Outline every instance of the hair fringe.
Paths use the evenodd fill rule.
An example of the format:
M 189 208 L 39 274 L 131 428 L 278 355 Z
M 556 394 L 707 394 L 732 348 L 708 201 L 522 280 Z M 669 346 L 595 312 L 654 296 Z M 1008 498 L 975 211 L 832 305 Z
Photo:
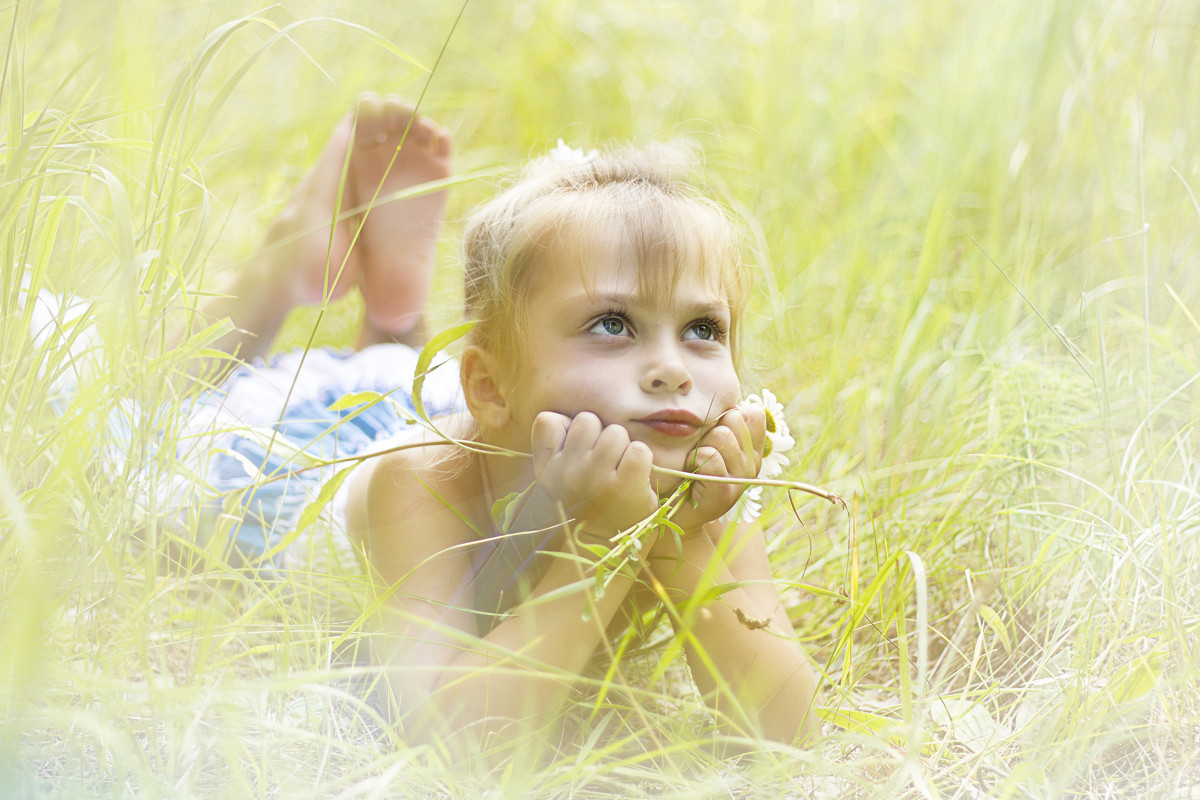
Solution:
M 557 151 L 532 160 L 513 183 L 470 215 L 464 234 L 462 254 L 465 288 L 465 314 L 477 322 L 469 341 L 505 356 L 518 356 L 523 305 L 541 258 L 552 246 L 574 236 L 575 247 L 582 247 L 588 228 L 606 220 L 628 231 L 633 248 L 647 268 L 644 279 L 649 284 L 672 285 L 690 261 L 698 258 L 717 263 L 735 320 L 739 317 L 745 300 L 741 235 L 726 208 L 713 200 L 702 178 L 703 152 L 693 141 L 682 139 L 667 143 L 609 148 L 602 152 L 565 158 Z

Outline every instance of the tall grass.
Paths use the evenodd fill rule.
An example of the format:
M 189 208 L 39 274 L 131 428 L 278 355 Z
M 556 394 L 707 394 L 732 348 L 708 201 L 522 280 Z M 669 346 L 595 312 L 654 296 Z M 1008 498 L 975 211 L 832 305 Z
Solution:
M 284 2 L 249 16 L 243 3 L 18 3 L 0 13 L 5 39 L 0 101 L 4 141 L 0 210 L 0 793 L 13 796 L 467 796 L 1200 797 L 1200 550 L 1200 322 L 1199 8 L 1194 4 L 860 2 L 471 3 L 451 36 L 459 7 L 424 3 Z M 802 450 L 788 475 L 838 491 L 855 513 L 773 497 L 765 514 L 772 560 L 798 633 L 822 669 L 828 739 L 811 752 L 779 746 L 736 764 L 710 756 L 711 722 L 690 690 L 677 650 L 658 633 L 633 641 L 617 675 L 602 658 L 564 718 L 564 734 L 551 761 L 515 760 L 498 775 L 447 770 L 442 753 L 396 742 L 363 692 L 373 672 L 356 650 L 355 579 L 315 567 L 282 580 L 256 580 L 201 552 L 211 545 L 147 498 L 174 473 L 175 374 L 223 330 L 216 327 L 164 352 L 165 332 L 252 254 L 267 223 L 359 90 L 422 93 L 424 109 L 457 132 L 458 170 L 506 169 L 553 144 L 691 136 L 704 145 L 712 177 L 753 224 L 757 284 L 746 335 L 751 370 L 784 399 Z M 452 247 L 460 218 L 494 187 L 476 180 L 455 189 L 433 315 L 447 324 L 459 314 Z M 352 298 L 320 315 L 296 313 L 280 344 L 325 343 L 348 344 L 359 308 Z M 44 287 L 93 301 L 53 319 L 54 334 L 35 342 L 29 296 Z M 97 376 L 69 389 L 77 366 Z

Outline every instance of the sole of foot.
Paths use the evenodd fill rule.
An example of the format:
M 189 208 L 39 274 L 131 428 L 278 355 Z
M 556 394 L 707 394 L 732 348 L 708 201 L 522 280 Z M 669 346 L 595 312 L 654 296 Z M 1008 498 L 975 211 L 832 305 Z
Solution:
M 354 133 L 354 115 L 347 115 L 335 128 L 317 161 L 301 181 L 283 210 L 272 222 L 267 244 L 275 250 L 274 260 L 287 274 L 287 284 L 294 296 L 287 298 L 291 304 L 312 304 L 340 297 L 360 282 L 360 261 L 358 248 L 352 249 L 354 231 L 350 219 L 335 221 L 335 216 L 343 215 L 358 202 L 343 182 L 347 174 L 346 160 Z
M 448 131 L 416 114 L 414 107 L 397 96 L 362 95 L 356 107 L 349 165 L 349 188 L 359 206 L 368 205 L 361 215 L 361 229 L 355 251 L 359 258 L 358 280 L 363 295 L 367 325 L 384 335 L 397 336 L 410 331 L 419 323 L 432 281 L 437 240 L 445 208 L 446 191 L 421 192 L 421 186 L 450 176 L 452 139 Z

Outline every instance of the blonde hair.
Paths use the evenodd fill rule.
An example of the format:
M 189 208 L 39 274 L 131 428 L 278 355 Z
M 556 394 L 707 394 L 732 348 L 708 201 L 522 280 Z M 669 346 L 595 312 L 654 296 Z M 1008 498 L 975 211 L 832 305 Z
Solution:
M 528 298 L 539 272 L 553 267 L 554 255 L 586 251 L 592 231 L 616 230 L 637 265 L 640 290 L 657 295 L 672 291 L 681 277 L 700 266 L 704 274 L 717 282 L 731 310 L 730 334 L 736 362 L 738 324 L 745 301 L 741 237 L 726 211 L 701 191 L 696 176 L 699 161 L 696 148 L 680 143 L 618 150 L 568 159 L 553 154 L 533 161 L 515 184 L 473 213 L 464 233 L 465 315 L 477 323 L 468 340 L 505 358 L 519 358 Z

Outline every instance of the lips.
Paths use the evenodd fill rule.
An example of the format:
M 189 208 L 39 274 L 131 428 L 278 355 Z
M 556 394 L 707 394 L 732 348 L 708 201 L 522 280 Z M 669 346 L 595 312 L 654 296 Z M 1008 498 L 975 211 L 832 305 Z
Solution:
M 669 409 L 639 419 L 635 421 L 657 432 L 668 436 L 681 438 L 695 436 L 703 425 L 703 421 L 694 414 L 685 410 L 675 409 Z

